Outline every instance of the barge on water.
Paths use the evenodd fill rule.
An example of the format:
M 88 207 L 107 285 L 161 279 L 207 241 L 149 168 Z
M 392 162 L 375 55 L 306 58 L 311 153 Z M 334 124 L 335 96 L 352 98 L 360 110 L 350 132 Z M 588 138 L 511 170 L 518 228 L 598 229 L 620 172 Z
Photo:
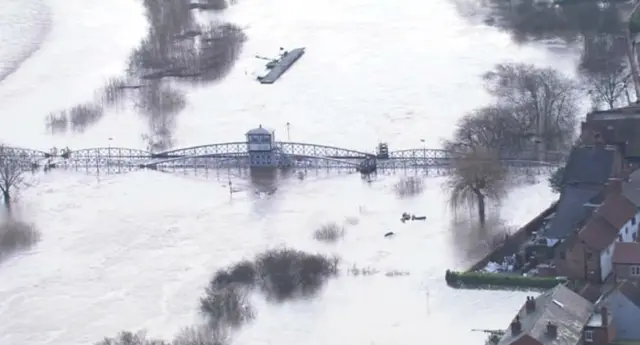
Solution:
M 256 77 L 258 81 L 263 84 L 272 84 L 276 81 L 305 53 L 305 48 L 303 47 L 301 48 L 297 48 L 290 51 L 283 51 L 279 58 L 271 61 L 266 64 L 268 72 L 263 76 Z

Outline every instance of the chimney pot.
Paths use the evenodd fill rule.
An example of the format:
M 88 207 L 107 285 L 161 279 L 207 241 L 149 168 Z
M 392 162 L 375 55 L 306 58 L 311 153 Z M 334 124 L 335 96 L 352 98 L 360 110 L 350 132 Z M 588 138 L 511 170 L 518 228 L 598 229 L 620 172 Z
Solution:
M 602 326 L 604 327 L 608 327 L 609 322 L 608 321 L 608 309 L 605 307 L 607 306 L 603 306 L 600 311 L 602 320 Z
M 548 322 L 546 327 L 547 333 L 550 337 L 556 337 L 557 335 L 557 325 L 550 322 Z
M 528 314 L 534 311 L 535 311 L 536 307 L 535 299 L 531 296 L 527 296 L 526 302 L 525 304 L 525 308 Z
M 517 335 L 521 332 L 521 328 L 522 326 L 520 321 L 519 314 L 511 324 L 510 326 L 512 335 Z

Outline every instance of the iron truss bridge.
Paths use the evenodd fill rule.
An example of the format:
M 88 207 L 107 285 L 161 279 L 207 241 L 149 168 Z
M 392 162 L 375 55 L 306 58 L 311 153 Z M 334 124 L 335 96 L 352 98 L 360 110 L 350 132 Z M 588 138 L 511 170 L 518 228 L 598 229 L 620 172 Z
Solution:
M 56 168 L 91 171 L 102 171 L 114 173 L 143 169 L 171 170 L 178 169 L 217 169 L 250 168 L 247 143 L 243 141 L 204 145 L 176 149 L 155 153 L 144 150 L 116 147 L 99 147 L 74 150 L 66 149 L 53 149 L 48 152 L 44 151 L 14 147 L 0 147 L 0 159 L 20 161 L 25 167 L 50 169 Z M 415 170 L 449 170 L 456 156 L 455 152 L 438 149 L 408 149 L 388 152 L 388 156 L 383 158 L 368 152 L 323 145 L 293 142 L 276 142 L 275 153 L 290 167 L 313 169 L 323 168 L 330 169 L 357 169 L 365 160 L 374 161 L 378 170 L 410 169 Z M 535 160 L 535 155 L 526 153 L 515 157 L 500 157 L 504 164 L 510 169 L 531 171 L 532 169 L 546 172 L 564 163 L 566 156 L 562 154 L 547 153 L 544 161 Z

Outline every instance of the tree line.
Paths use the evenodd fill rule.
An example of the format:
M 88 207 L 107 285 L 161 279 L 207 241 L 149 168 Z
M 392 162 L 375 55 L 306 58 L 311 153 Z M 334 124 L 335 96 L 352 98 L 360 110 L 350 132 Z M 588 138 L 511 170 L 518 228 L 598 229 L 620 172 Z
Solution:
M 600 73 L 583 74 L 578 78 L 572 78 L 556 70 L 518 63 L 499 64 L 483 75 L 486 90 L 493 96 L 493 102 L 466 114 L 458 122 L 452 137 L 443 144 L 447 149 L 457 152 L 453 173 L 446 183 L 450 204 L 453 210 L 469 206 L 475 209 L 480 223 L 486 223 L 486 205 L 488 200 L 498 201 L 506 195 L 508 185 L 507 170 L 501 163 L 501 159 L 506 157 L 527 160 L 548 161 L 550 153 L 568 153 L 576 139 L 580 102 L 588 95 L 594 109 L 613 108 L 631 101 L 628 90 L 630 85 L 627 69 L 622 62 L 608 61 L 603 52 L 602 59 L 592 59 L 591 64 L 601 64 Z M 558 180 L 561 168 L 551 180 Z

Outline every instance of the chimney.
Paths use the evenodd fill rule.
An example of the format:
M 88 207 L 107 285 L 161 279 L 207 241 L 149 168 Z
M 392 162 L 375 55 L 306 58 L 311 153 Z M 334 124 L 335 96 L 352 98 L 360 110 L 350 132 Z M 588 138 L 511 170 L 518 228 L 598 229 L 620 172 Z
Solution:
M 607 306 L 603 306 L 600 311 L 602 322 L 602 326 L 604 327 L 608 327 L 609 323 L 608 316 L 608 309 L 605 307 Z
M 622 193 L 622 179 L 618 178 L 609 178 L 609 179 L 605 186 L 605 195 L 618 195 Z
M 519 315 L 517 315 L 515 319 L 511 324 L 510 326 L 512 334 L 513 336 L 518 335 L 521 331 L 522 325 L 520 321 Z
M 555 338 L 557 335 L 557 330 L 558 326 L 557 325 L 550 322 L 548 322 L 546 327 L 547 335 L 550 337 Z
M 525 308 L 528 314 L 535 311 L 536 307 L 536 303 L 534 298 L 531 296 L 527 296 L 527 299 L 525 304 Z

